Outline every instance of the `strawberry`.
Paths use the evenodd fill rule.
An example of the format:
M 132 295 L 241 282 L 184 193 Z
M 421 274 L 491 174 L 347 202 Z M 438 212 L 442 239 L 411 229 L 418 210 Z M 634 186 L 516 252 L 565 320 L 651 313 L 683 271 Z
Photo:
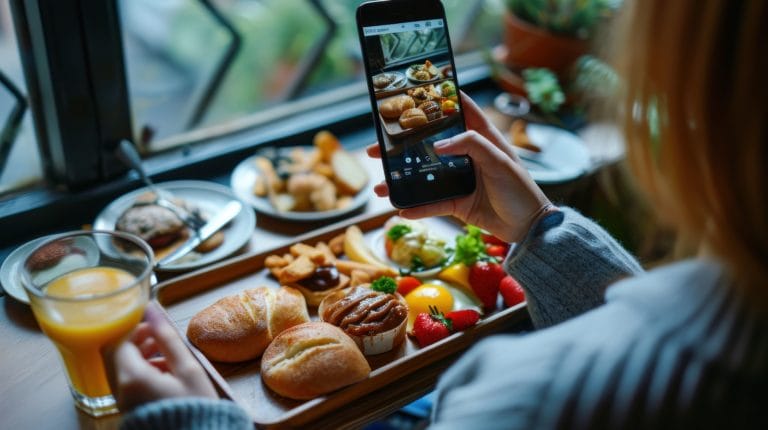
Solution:
M 415 277 L 411 276 L 403 276 L 398 279 L 397 284 L 397 292 L 403 296 L 406 295 L 417 287 L 422 284 L 421 280 Z
M 495 236 L 491 234 L 485 233 L 484 232 L 481 236 L 483 242 L 489 245 L 507 245 L 509 244 L 505 242 Z
M 500 283 L 499 289 L 502 296 L 507 307 L 511 307 L 526 300 L 524 290 L 516 280 L 511 276 L 505 276 Z
M 506 275 L 501 265 L 497 263 L 482 261 L 478 261 L 470 268 L 469 281 L 470 285 L 475 294 L 481 301 L 485 309 L 492 310 L 496 308 L 498 294 L 499 292 L 499 283 Z
M 501 259 L 505 258 L 508 250 L 508 246 L 504 245 L 488 244 L 486 247 L 486 252 L 489 256 L 494 257 Z
M 416 338 L 419 346 L 424 347 L 443 339 L 447 337 L 451 334 L 451 321 L 447 320 L 435 309 L 431 309 L 432 314 L 423 313 L 419 313 L 416 318 L 413 325 L 413 334 Z
M 475 325 L 479 321 L 480 315 L 476 310 L 472 309 L 464 309 L 462 310 L 452 311 L 445 314 L 445 318 L 451 320 L 454 331 L 461 331 Z

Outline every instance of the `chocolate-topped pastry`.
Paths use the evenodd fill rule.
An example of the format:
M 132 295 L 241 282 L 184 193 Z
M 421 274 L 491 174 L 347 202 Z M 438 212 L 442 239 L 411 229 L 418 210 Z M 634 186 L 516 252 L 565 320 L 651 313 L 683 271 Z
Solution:
M 418 107 L 418 109 L 421 109 L 426 115 L 429 121 L 431 121 L 441 117 L 442 115 L 442 111 L 439 104 L 435 101 L 428 101 L 421 103 Z
M 298 281 L 299 285 L 312 291 L 324 291 L 335 287 L 339 284 L 340 280 L 339 272 L 335 266 L 321 266 L 316 268 L 312 274 L 308 277 Z
M 353 338 L 365 355 L 377 354 L 388 351 L 401 343 L 404 338 L 408 312 L 407 306 L 403 300 L 394 294 L 389 294 L 372 290 L 365 284 L 346 291 L 340 291 L 328 296 L 321 304 L 318 312 L 322 320 L 338 327 Z

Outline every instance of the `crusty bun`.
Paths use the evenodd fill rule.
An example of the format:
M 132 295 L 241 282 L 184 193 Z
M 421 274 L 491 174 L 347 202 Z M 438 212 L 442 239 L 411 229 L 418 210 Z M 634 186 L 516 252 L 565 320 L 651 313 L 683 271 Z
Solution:
M 420 109 L 416 108 L 412 108 L 403 112 L 399 119 L 399 123 L 401 127 L 405 129 L 419 127 L 427 124 L 428 120 L 427 115 Z
M 385 100 L 380 104 L 379 109 L 382 116 L 387 119 L 398 119 L 403 112 L 404 111 L 415 107 L 415 102 L 411 96 L 403 94 Z
M 288 287 L 273 288 L 260 287 L 240 292 L 239 294 L 225 297 L 202 310 L 192 317 L 187 330 L 188 339 L 211 360 L 223 362 L 238 362 L 253 359 L 260 356 L 272 339 L 287 328 L 310 321 L 304 297 L 299 291 Z
M 346 151 L 336 151 L 331 158 L 331 165 L 334 173 L 335 183 L 339 192 L 348 195 L 356 195 L 368 182 L 369 178 L 365 169 L 355 157 Z
M 310 322 L 287 329 L 274 339 L 264 353 L 261 364 L 261 378 L 266 385 L 278 394 L 288 398 L 301 400 L 314 398 L 367 378 L 371 370 L 363 355 L 354 342 L 339 328 L 325 322 Z

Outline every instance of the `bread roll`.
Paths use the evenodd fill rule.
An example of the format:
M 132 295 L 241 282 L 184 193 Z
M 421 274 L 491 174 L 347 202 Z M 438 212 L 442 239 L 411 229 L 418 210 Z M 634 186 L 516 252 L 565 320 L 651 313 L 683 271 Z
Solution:
M 339 328 L 327 323 L 319 322 L 310 322 L 289 328 L 275 338 L 264 353 L 261 364 L 261 378 L 266 385 L 278 394 L 288 398 L 301 400 L 314 398 L 367 378 L 371 370 L 363 355 L 354 342 Z
M 401 95 L 384 100 L 380 105 L 379 110 L 382 116 L 387 119 L 398 119 L 404 111 L 415 107 L 415 102 L 410 96 L 403 94 Z
M 403 112 L 399 119 L 400 126 L 404 129 L 419 127 L 427 124 L 428 120 L 426 114 L 421 110 L 417 108 L 413 108 L 407 110 Z
M 187 338 L 211 360 L 222 362 L 239 362 L 253 359 L 261 355 L 270 342 L 281 332 L 290 327 L 310 321 L 304 297 L 298 290 L 289 287 L 271 288 L 265 286 L 239 292 L 239 294 L 225 297 L 202 310 L 192 317 L 187 330 Z

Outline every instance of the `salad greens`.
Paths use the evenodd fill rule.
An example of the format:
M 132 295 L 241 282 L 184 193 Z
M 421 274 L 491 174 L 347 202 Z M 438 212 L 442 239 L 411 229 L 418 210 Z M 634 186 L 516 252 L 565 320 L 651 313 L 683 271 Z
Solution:
M 458 263 L 463 263 L 469 267 L 479 260 L 487 260 L 491 258 L 487 255 L 485 243 L 482 239 L 482 231 L 479 227 L 472 225 L 467 225 L 467 234 L 456 236 L 456 248 L 453 260 Z
M 383 276 L 373 281 L 371 285 L 371 289 L 377 291 L 389 294 L 393 294 L 397 289 L 397 285 L 396 281 L 392 278 L 387 276 Z
M 403 224 L 398 224 L 389 229 L 386 234 L 389 239 L 393 242 L 395 242 L 403 236 L 411 232 L 413 230 L 410 226 Z

